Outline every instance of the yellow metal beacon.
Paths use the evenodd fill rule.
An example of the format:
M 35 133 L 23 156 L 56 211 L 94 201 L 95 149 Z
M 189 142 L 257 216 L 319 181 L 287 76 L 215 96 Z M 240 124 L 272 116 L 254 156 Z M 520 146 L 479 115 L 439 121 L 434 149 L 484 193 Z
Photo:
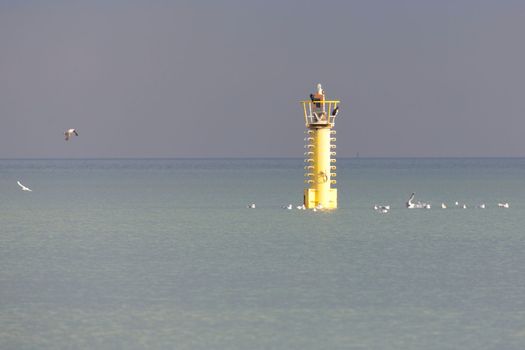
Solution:
M 336 184 L 335 176 L 336 178 L 335 137 L 336 131 L 333 129 L 335 125 L 335 119 L 339 111 L 339 100 L 326 100 L 324 91 L 321 84 L 317 84 L 317 88 L 315 93 L 310 94 L 310 100 L 302 101 L 306 128 L 305 147 L 305 173 L 305 183 L 309 185 L 304 190 L 304 204 L 306 208 L 327 209 L 337 209 L 337 189 L 331 186 Z

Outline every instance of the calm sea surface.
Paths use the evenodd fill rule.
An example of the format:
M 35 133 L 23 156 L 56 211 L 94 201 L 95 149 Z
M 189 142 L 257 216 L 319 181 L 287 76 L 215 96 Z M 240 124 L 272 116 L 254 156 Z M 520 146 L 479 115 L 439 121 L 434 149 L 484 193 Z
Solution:
M 301 205 L 304 176 L 302 159 L 268 159 L 134 160 L 0 160 L 0 349 L 439 349 L 525 349 L 525 159 L 338 159 L 339 209 L 330 213 L 281 209 L 288 204 Z M 405 210 L 404 203 L 413 191 L 417 199 L 432 203 L 432 210 Z M 389 214 L 379 214 L 371 208 L 377 203 L 392 205 Z M 22 192 L 15 181 L 19 180 L 34 192 Z M 497 202 L 509 201 L 510 209 L 497 208 Z M 455 200 L 468 205 L 467 209 L 453 208 Z M 254 211 L 245 207 L 252 201 L 258 206 Z M 449 209 L 440 209 L 440 202 L 448 203 Z M 485 202 L 487 209 L 475 208 Z

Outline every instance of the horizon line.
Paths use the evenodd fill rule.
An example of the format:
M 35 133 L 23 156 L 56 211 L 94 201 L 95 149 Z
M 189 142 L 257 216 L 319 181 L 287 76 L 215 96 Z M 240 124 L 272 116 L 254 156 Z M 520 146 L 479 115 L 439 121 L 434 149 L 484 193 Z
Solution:
M 194 160 L 233 159 L 237 159 L 241 160 L 246 159 L 301 159 L 304 157 L 291 157 L 269 156 L 255 156 L 249 157 L 245 156 L 241 157 L 231 156 L 224 156 L 220 157 L 216 156 L 197 156 L 193 157 L 19 157 L 21 158 L 13 157 L 0 157 L 0 160 L 140 160 Z M 338 157 L 335 159 L 525 159 L 525 156 L 358 156 L 360 157 L 351 156 L 347 157 Z

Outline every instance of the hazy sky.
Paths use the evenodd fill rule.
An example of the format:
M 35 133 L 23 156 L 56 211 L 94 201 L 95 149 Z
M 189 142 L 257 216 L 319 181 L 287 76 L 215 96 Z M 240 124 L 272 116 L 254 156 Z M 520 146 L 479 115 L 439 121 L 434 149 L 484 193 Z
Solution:
M 307 98 L 317 82 L 322 82 L 328 98 L 342 100 L 341 111 L 336 122 L 338 157 L 360 156 L 525 156 L 525 1 L 468 0 L 252 1 L 239 0 L 191 1 L 0 1 L 0 158 L 81 157 L 303 157 L 304 122 L 299 101 Z M 64 129 L 76 127 L 81 135 L 66 143 L 63 138 Z

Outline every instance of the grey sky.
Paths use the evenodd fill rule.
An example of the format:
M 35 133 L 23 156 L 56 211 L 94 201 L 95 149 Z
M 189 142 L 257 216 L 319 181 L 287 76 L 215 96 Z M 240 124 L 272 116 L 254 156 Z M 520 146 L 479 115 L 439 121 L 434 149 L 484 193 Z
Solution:
M 329 98 L 342 100 L 341 112 L 336 123 L 338 156 L 423 156 L 525 156 L 525 19 L 525 1 L 446 0 L 276 1 L 0 1 L 0 158 L 58 157 L 302 157 L 304 124 L 299 100 L 307 98 L 317 82 L 322 82 Z M 75 126 L 81 135 L 65 144 L 63 130 Z

